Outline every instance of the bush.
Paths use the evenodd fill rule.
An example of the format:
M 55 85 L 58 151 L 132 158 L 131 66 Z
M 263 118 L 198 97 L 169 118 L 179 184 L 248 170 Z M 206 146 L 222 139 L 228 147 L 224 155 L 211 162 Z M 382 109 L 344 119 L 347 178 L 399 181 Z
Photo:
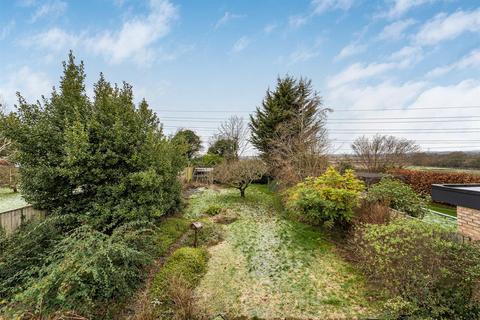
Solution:
M 416 170 L 396 169 L 388 172 L 396 176 L 401 176 L 407 184 L 408 184 L 418 193 L 430 195 L 431 193 L 431 184 L 454 184 L 456 183 L 461 184 L 476 183 L 480 183 L 480 175 L 470 174 L 465 173 L 443 172 L 424 171 Z
M 156 275 L 152 283 L 150 290 L 150 297 L 155 307 L 155 312 L 157 316 L 168 319 L 173 318 L 174 310 L 174 302 L 178 297 L 179 291 L 174 288 L 179 287 L 184 290 L 193 289 L 200 281 L 206 271 L 208 258 L 206 250 L 199 248 L 184 247 L 177 250 L 169 257 L 160 271 Z
M 46 259 L 43 264 L 38 266 L 38 276 L 29 278 L 22 290 L 14 296 L 7 310 L 13 314 L 23 314 L 27 312 L 41 316 L 48 315 L 60 311 L 72 311 L 89 316 L 102 311 L 98 309 L 114 299 L 118 301 L 132 294 L 137 285 L 143 277 L 143 268 L 152 260 L 147 251 L 151 250 L 151 242 L 152 230 L 140 228 L 131 224 L 119 228 L 110 236 L 96 231 L 87 225 L 78 228 L 58 243 Z
M 205 209 L 204 214 L 210 216 L 214 216 L 220 214 L 224 209 L 223 207 L 217 204 L 211 204 Z
M 332 167 L 329 167 L 323 175 L 316 178 L 308 178 L 304 181 L 289 189 L 284 193 L 286 206 L 289 211 L 300 215 L 300 217 L 308 222 L 315 224 L 327 223 L 328 226 L 338 222 L 342 223 L 351 221 L 354 215 L 354 209 L 359 206 L 361 192 L 364 190 L 364 184 L 360 180 L 356 179 L 353 170 L 347 170 L 343 176 Z
M 8 301 L 25 287 L 27 282 L 38 277 L 42 266 L 55 249 L 55 245 L 64 238 L 63 233 L 69 230 L 71 226 L 78 223 L 74 217 L 70 216 L 63 216 L 48 218 L 42 222 L 30 221 L 23 224 L 13 233 L 7 237 L 0 238 L 0 301 Z
M 428 212 L 427 205 L 427 201 L 418 194 L 408 185 L 398 180 L 388 177 L 383 177 L 379 183 L 373 185 L 368 191 L 367 198 L 371 201 L 376 201 L 387 204 L 392 208 L 414 217 L 423 217 Z
M 424 223 L 414 219 L 398 219 L 388 225 L 366 225 L 356 230 L 352 248 L 352 252 L 359 267 L 368 278 L 393 297 L 387 307 L 401 315 L 408 315 L 416 318 L 453 319 L 477 319 L 480 315 L 480 298 L 478 294 L 480 282 L 480 249 L 470 244 L 464 244 L 454 241 L 451 234 L 437 225 Z

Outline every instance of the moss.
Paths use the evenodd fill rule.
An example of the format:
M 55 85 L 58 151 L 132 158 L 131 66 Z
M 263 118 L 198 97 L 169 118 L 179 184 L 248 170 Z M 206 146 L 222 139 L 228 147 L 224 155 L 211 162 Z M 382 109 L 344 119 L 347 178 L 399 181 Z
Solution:
M 184 233 L 188 231 L 190 223 L 188 220 L 181 218 L 167 218 L 161 223 L 157 230 L 157 236 L 156 238 L 159 257 L 166 254 L 168 250 Z

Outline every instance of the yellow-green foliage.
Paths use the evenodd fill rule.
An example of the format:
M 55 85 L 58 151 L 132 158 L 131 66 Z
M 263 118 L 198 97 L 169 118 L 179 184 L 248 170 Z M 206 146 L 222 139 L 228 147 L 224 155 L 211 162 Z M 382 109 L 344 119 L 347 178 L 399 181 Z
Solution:
M 155 308 L 156 315 L 167 317 L 172 311 L 171 300 L 168 293 L 172 291 L 170 287 L 173 280 L 179 281 L 184 285 L 190 288 L 194 288 L 206 272 L 208 258 L 208 254 L 205 249 L 199 248 L 184 247 L 177 250 L 169 257 L 160 271 L 156 275 L 152 283 L 150 290 L 150 298 Z
M 358 180 L 355 176 L 353 170 L 346 170 L 343 175 L 336 171 L 333 167 L 329 167 L 323 175 L 315 178 L 308 178 L 304 181 L 289 189 L 284 193 L 284 197 L 287 209 L 292 213 L 300 215 L 301 218 L 311 223 L 317 224 L 326 223 L 330 225 L 336 222 L 349 222 L 353 217 L 354 210 L 359 204 L 361 194 L 365 187 L 362 181 Z

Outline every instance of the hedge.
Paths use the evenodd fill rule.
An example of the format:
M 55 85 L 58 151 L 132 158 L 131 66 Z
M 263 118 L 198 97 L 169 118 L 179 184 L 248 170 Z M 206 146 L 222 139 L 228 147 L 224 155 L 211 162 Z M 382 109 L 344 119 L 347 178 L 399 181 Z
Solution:
M 389 173 L 401 177 L 403 181 L 412 186 L 412 187 L 416 192 L 426 194 L 431 194 L 431 184 L 457 184 L 480 183 L 480 175 L 471 174 L 463 173 L 450 173 L 426 171 L 422 171 L 402 169 L 396 169 L 394 170 L 390 170 Z

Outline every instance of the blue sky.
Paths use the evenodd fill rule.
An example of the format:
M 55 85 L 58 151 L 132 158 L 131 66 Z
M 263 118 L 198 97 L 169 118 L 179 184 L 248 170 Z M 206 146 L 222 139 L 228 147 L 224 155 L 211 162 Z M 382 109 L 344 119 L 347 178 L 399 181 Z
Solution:
M 85 61 L 89 92 L 101 71 L 113 82 L 127 81 L 133 85 L 138 100 L 145 97 L 160 116 L 167 132 L 173 132 L 180 127 L 195 127 L 206 142 L 221 120 L 235 113 L 245 117 L 260 104 L 267 88 L 273 86 L 277 76 L 287 74 L 310 78 L 324 100 L 325 105 L 333 108 L 329 123 L 333 152 L 347 151 L 351 140 L 360 134 L 389 133 L 415 139 L 427 150 L 480 150 L 480 108 L 450 108 L 480 105 L 480 5 L 479 1 L 441 0 L 289 0 L 230 1 L 224 0 L 187 1 L 165 0 L 136 1 L 122 0 L 71 1 L 55 0 L 2 1 L 0 6 L 0 98 L 9 108 L 15 104 L 15 92 L 19 91 L 30 100 L 38 99 L 41 94 L 48 94 L 59 79 L 62 62 L 71 48 L 77 57 Z

